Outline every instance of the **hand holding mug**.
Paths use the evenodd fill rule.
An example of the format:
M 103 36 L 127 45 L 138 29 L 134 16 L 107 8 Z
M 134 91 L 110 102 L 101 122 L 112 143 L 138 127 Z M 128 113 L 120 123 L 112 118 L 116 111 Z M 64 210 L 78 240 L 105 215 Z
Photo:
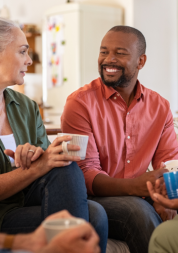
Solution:
M 178 208 L 178 199 L 168 199 L 167 193 L 166 191 L 166 187 L 164 183 L 162 186 L 162 190 L 159 185 L 160 185 L 159 178 L 156 182 L 155 187 L 153 187 L 152 183 L 148 181 L 147 183 L 147 187 L 151 197 L 153 200 L 155 202 L 162 205 L 162 206 L 166 208 L 173 209 L 177 210 Z
M 134 179 L 136 187 L 135 186 L 136 195 L 139 196 L 149 196 L 149 194 L 146 183 L 149 181 L 153 184 L 151 185 L 155 185 L 156 180 L 159 179 L 160 179 L 160 184 L 162 184 L 164 183 L 163 174 L 168 171 L 165 167 L 164 163 L 161 163 L 160 168 L 156 170 L 148 172 L 146 172 L 140 176 Z
M 86 156 L 86 152 L 87 148 L 88 140 L 89 137 L 85 135 L 74 134 L 64 133 L 58 133 L 58 136 L 64 136 L 68 135 L 71 136 L 71 140 L 67 141 L 69 142 L 63 141 L 62 144 L 62 148 L 64 153 L 67 154 L 78 156 L 80 156 L 81 160 L 84 160 Z M 76 145 L 80 147 L 80 150 L 69 150 L 69 144 Z

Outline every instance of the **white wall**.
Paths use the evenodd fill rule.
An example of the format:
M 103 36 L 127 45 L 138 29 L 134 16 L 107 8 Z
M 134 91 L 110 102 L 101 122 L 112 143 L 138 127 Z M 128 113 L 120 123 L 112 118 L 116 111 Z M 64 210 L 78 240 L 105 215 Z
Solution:
M 133 26 L 134 18 L 134 1 L 132 0 L 117 0 L 117 2 L 121 7 L 122 5 L 125 11 L 125 19 L 124 21 L 125 25 L 132 26 Z
M 40 26 L 41 26 L 42 22 L 42 17 L 44 12 L 49 8 L 53 6 L 61 4 L 67 2 L 64 0 L 0 0 L 0 10 L 4 3 L 10 10 L 11 19 L 21 21 L 19 22 L 26 23 L 34 23 Z
M 158 92 L 170 102 L 172 111 L 174 115 L 178 108 L 177 73 L 177 0 L 151 0 L 147 1 L 139 0 L 134 0 L 134 27 L 140 30 L 145 36 L 147 43 L 147 53 L 148 59 L 144 69 L 140 71 L 139 79 L 140 79 L 143 85 Z
M 11 17 L 13 20 L 17 20 L 23 23 L 35 23 L 41 26 L 42 22 L 42 18 L 43 14 L 47 9 L 60 4 L 66 3 L 66 0 L 0 0 L 0 10 L 2 7 L 4 3 L 10 10 Z M 118 5 L 122 6 L 125 10 L 125 24 L 130 25 L 134 24 L 133 23 L 133 0 L 79 0 L 73 0 L 73 2 L 87 2 L 111 5 Z
M 112 5 L 114 6 L 115 5 L 119 6 L 123 8 L 125 13 L 124 16 L 124 24 L 127 25 L 132 26 L 133 24 L 133 2 L 134 4 L 133 0 L 79 0 L 81 1 L 76 0 L 73 2 L 85 2 L 97 4 L 97 3 L 99 4 L 103 4 L 112 6 Z

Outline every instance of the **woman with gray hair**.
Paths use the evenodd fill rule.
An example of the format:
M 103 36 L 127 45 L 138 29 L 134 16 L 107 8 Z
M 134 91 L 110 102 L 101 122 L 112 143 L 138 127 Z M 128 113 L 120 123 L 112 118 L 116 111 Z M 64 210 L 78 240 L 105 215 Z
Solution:
M 67 209 L 72 215 L 83 218 L 90 221 L 95 228 L 100 237 L 100 246 L 103 253 L 105 252 L 107 237 L 107 218 L 104 210 L 98 203 L 91 201 L 87 201 L 86 189 L 83 174 L 76 162 L 80 160 L 80 157 L 62 154 L 62 142 L 70 140 L 72 136 L 64 136 L 56 138 L 54 142 L 50 144 L 36 103 L 24 95 L 6 87 L 16 85 L 23 85 L 25 73 L 32 62 L 28 54 L 29 45 L 24 34 L 16 24 L 11 21 L 0 19 L 0 122 L 0 227 L 2 232 L 9 233 L 18 233 L 34 231 L 47 216 L 60 210 Z M 73 145 L 68 145 L 68 150 L 79 150 L 80 147 Z

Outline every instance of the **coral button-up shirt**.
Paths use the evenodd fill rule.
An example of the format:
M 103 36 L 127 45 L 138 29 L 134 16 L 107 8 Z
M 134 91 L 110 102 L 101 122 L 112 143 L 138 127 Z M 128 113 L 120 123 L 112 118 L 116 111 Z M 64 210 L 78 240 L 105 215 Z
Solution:
M 98 173 L 102 173 L 114 178 L 134 178 L 139 176 L 146 171 L 151 161 L 154 169 L 158 169 L 161 162 L 165 162 L 169 160 L 178 159 L 178 143 L 176 138 L 176 134 L 174 130 L 173 119 L 170 109 L 169 102 L 155 92 L 142 86 L 137 80 L 137 92 L 129 108 L 119 93 L 111 87 L 105 86 L 99 78 L 79 89 L 70 95 L 67 100 L 61 120 L 62 131 L 66 133 L 76 133 L 90 136 L 87 150 L 86 159 L 78 163 L 84 174 L 88 194 L 93 194 L 92 185 L 94 178 Z

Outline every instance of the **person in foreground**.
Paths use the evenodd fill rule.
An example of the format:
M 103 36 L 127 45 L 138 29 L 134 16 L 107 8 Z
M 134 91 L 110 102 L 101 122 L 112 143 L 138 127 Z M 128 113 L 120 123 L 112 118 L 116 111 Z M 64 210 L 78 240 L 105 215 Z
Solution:
M 29 45 L 23 32 L 11 21 L 0 19 L 0 122 L 0 231 L 13 234 L 34 231 L 48 215 L 66 209 L 74 216 L 83 218 L 90 221 L 96 230 L 100 237 L 100 244 L 102 252 L 105 252 L 107 240 L 107 217 L 103 207 L 94 202 L 87 201 L 86 187 L 83 174 L 75 161 L 80 161 L 80 157 L 67 155 L 62 154 L 62 147 L 61 143 L 71 139 L 71 136 L 65 136 L 56 138 L 54 142 L 50 145 L 46 133 L 38 108 L 37 104 L 24 95 L 6 87 L 17 84 L 20 85 L 24 83 L 24 76 L 28 66 L 33 63 L 28 54 Z M 68 150 L 80 150 L 79 146 L 68 145 Z
M 168 101 L 155 92 L 143 86 L 137 79 L 140 70 L 144 67 L 146 60 L 146 42 L 142 33 L 135 28 L 124 26 L 117 26 L 110 29 L 103 38 L 100 48 L 98 62 L 98 66 L 100 77 L 76 91 L 68 97 L 61 120 L 62 132 L 83 134 L 89 136 L 89 140 L 86 157 L 85 161 L 78 161 L 78 165 L 83 171 L 88 192 L 89 198 L 98 202 L 104 207 L 107 213 L 109 221 L 109 238 L 118 239 L 126 242 L 129 248 L 132 253 L 141 252 L 147 252 L 149 240 L 153 231 L 163 220 L 172 219 L 177 213 L 173 210 L 169 210 L 157 203 L 151 200 L 146 184 L 147 181 L 154 183 L 156 179 L 162 177 L 167 170 L 161 167 L 161 162 L 174 159 L 178 159 L 178 145 L 173 124 L 173 119 Z M 146 172 L 150 163 L 152 160 L 154 171 Z
M 164 222 L 155 229 L 151 237 L 149 245 L 149 253 L 177 253 L 178 251 L 178 215 L 176 215 L 174 219 L 166 222 Z M 157 179 L 155 185 L 148 181 L 147 185 L 150 195 L 154 202 L 155 202 L 163 206 L 168 209 L 173 209 L 178 210 L 178 199 L 168 199 L 165 184 L 161 184 L 160 179 Z
M 9 251 L 4 252 L 12 252 L 9 250 L 15 250 L 16 253 L 22 253 L 21 249 L 22 250 L 35 253 L 100 253 L 100 249 L 98 244 L 100 239 L 90 224 L 86 222 L 86 223 L 77 227 L 72 228 L 62 232 L 56 236 L 48 243 L 47 243 L 46 239 L 45 230 L 41 224 L 33 233 L 27 234 L 20 234 L 13 237 L 10 242 L 8 247 Z M 51 215 L 46 220 L 58 219 L 63 218 L 71 218 L 72 216 L 66 211 L 62 211 Z M 5 234 L 0 234 L 0 253 L 8 249 L 4 245 L 7 240 L 8 236 Z

